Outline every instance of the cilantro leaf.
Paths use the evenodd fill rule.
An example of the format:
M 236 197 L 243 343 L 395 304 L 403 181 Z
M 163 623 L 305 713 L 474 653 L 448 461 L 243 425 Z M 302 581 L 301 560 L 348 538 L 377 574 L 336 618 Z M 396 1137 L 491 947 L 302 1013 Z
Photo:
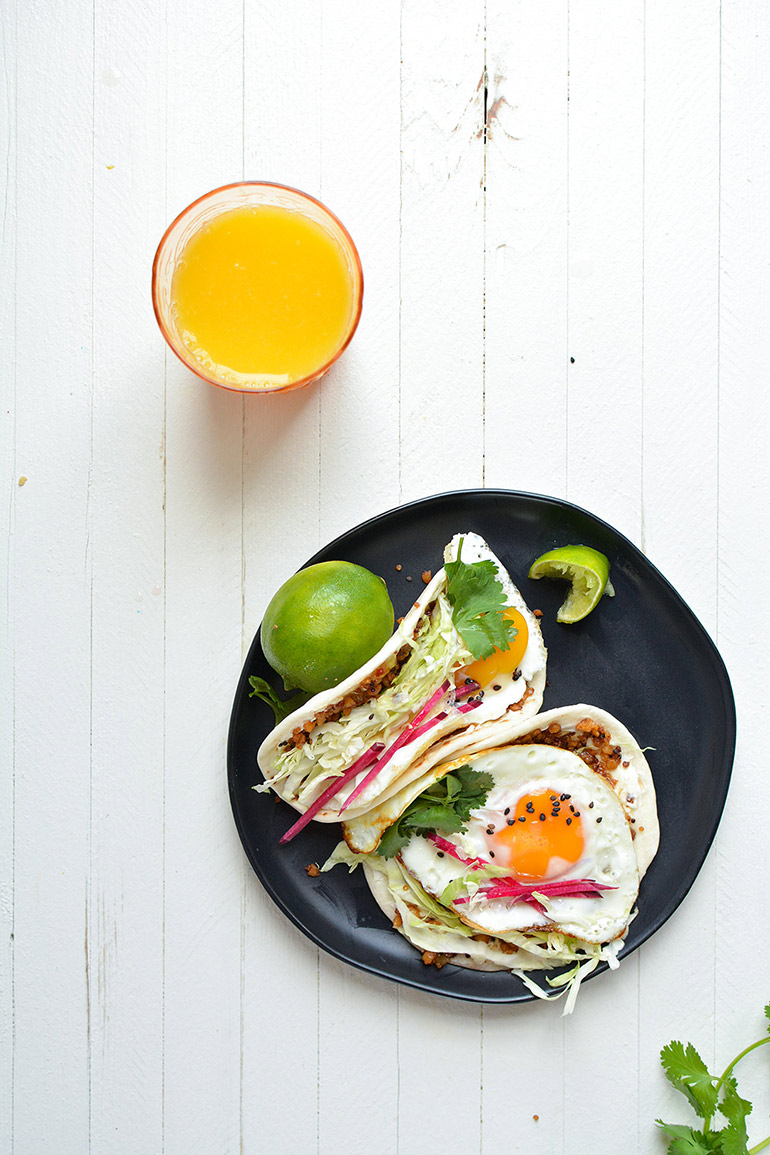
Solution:
M 310 695 L 303 691 L 299 691 L 286 700 L 279 698 L 275 690 L 264 678 L 252 676 L 248 679 L 252 689 L 249 696 L 258 698 L 267 703 L 273 711 L 276 726 L 295 710 L 309 699 Z
M 690 1042 L 685 1047 L 680 1041 L 673 1041 L 661 1050 L 661 1061 L 666 1075 L 672 1085 L 684 1094 L 697 1114 L 702 1118 L 710 1118 L 716 1110 L 718 1093 L 714 1085 L 714 1081 L 701 1057 Z
M 377 848 L 377 853 L 384 858 L 390 858 L 403 848 L 414 833 L 455 833 L 464 831 L 472 810 L 481 807 L 493 785 L 493 778 L 489 773 L 473 770 L 471 766 L 466 764 L 430 786 L 408 806 L 398 820 L 386 830 Z
M 377 853 L 382 857 L 387 859 L 392 857 L 400 851 L 410 840 L 412 833 L 407 827 L 402 827 L 399 821 L 386 829 L 377 847 Z
M 767 1019 L 770 1020 L 770 1003 L 768 1003 L 764 1008 L 764 1013 Z M 770 1033 L 770 1021 L 768 1023 L 768 1033 Z
M 475 659 L 489 658 L 496 649 L 507 650 L 518 632 L 511 622 L 503 617 L 506 601 L 503 585 L 497 576 L 497 566 L 489 559 L 467 564 L 461 561 L 458 553 L 458 560 L 444 564 L 447 577 L 447 596 L 452 608 L 452 621 Z
M 730 1077 L 724 1082 L 722 1099 L 718 1108 L 728 1121 L 728 1126 L 720 1132 L 724 1155 L 746 1155 L 748 1144 L 748 1138 L 746 1124 L 746 1119 L 752 1110 L 752 1104 L 739 1095 L 737 1089 L 737 1081 L 734 1077 Z
M 404 826 L 414 830 L 433 830 L 445 834 L 458 832 L 464 829 L 464 822 L 449 805 L 442 805 L 438 802 L 431 805 L 420 806 L 405 817 Z
M 712 1146 L 707 1145 L 707 1138 L 692 1128 L 684 1125 L 670 1124 L 663 1123 L 661 1120 L 657 1120 L 658 1125 L 672 1140 L 668 1148 L 668 1155 L 707 1155 L 714 1150 Z

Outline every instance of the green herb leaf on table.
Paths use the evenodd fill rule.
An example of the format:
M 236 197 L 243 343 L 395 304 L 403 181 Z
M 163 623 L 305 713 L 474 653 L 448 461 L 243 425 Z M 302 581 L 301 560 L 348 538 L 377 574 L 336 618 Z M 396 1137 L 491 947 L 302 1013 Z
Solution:
M 668 1155 L 709 1155 L 714 1149 L 705 1136 L 692 1128 L 684 1125 L 666 1124 L 659 1120 L 658 1125 L 672 1140 L 668 1148 Z
M 667 1155 L 754 1155 L 770 1146 L 770 1136 L 749 1149 L 746 1120 L 752 1109 L 751 1103 L 739 1094 L 733 1071 L 737 1064 L 751 1052 L 770 1043 L 770 1026 L 768 1034 L 743 1049 L 731 1062 L 720 1077 L 711 1074 L 693 1045 L 674 1041 L 664 1047 L 661 1053 L 661 1063 L 670 1082 L 685 1095 L 696 1113 L 705 1121 L 701 1132 L 685 1125 L 671 1124 L 657 1120 L 658 1125 L 671 1139 Z M 711 1130 L 711 1121 L 717 1110 L 728 1122 L 721 1130 Z M 765 1016 L 770 1020 L 770 1003 L 764 1009 Z
M 680 1041 L 674 1041 L 664 1047 L 661 1053 L 661 1062 L 667 1077 L 672 1084 L 685 1095 L 693 1108 L 701 1118 L 708 1119 L 714 1114 L 717 1106 L 717 1092 L 712 1077 L 701 1057 L 692 1045 L 688 1043 L 685 1047 Z
M 455 627 L 476 659 L 489 658 L 496 649 L 507 650 L 518 632 L 511 622 L 502 616 L 507 607 L 503 585 L 498 578 L 496 565 L 489 559 L 467 564 L 461 560 L 459 554 L 457 560 L 445 564 L 447 579 L 447 597 L 453 608 L 452 617 Z
M 471 811 L 482 806 L 493 785 L 492 776 L 486 772 L 476 771 L 469 765 L 463 765 L 429 787 L 408 806 L 397 822 L 388 828 L 380 841 L 377 852 L 382 858 L 390 858 L 405 846 L 414 833 L 456 833 L 465 831 Z
M 267 703 L 273 711 L 276 726 L 281 722 L 291 713 L 309 699 L 310 695 L 303 691 L 299 691 L 287 699 L 281 699 L 273 688 L 264 678 L 252 676 L 248 679 L 252 689 L 249 697 L 255 697 Z

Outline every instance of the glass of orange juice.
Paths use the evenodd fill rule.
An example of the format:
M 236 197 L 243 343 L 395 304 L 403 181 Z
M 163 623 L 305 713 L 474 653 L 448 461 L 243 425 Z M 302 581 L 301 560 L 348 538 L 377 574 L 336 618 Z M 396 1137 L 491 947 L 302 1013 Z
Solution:
M 315 198 L 289 187 L 263 182 L 243 182 L 218 188 L 195 201 L 172 222 L 160 242 L 153 265 L 152 298 L 158 323 L 170 348 L 199 377 L 222 388 L 245 392 L 280 392 L 303 387 L 324 374 L 347 347 L 359 322 L 363 293 L 363 272 L 354 242 L 341 222 Z

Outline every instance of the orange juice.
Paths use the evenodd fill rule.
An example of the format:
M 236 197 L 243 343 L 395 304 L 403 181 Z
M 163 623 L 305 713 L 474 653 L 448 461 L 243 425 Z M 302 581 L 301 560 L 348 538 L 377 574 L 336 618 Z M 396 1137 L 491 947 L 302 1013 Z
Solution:
M 278 389 L 317 375 L 341 350 L 355 326 L 360 300 L 350 262 L 337 240 L 320 222 L 290 208 L 272 204 L 232 207 L 213 216 L 185 242 L 175 266 L 170 288 L 173 323 L 189 358 L 207 377 L 239 389 Z

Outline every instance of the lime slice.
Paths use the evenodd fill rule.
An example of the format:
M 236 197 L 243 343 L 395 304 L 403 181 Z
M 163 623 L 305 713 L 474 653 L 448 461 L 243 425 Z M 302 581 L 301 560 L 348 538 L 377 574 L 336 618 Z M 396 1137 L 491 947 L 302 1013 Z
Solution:
M 581 545 L 568 545 L 548 551 L 535 561 L 528 572 L 531 579 L 547 578 L 568 581 L 572 587 L 557 614 L 557 622 L 572 624 L 585 618 L 596 606 L 603 595 L 614 596 L 614 591 L 609 583 L 609 560 L 604 554 L 590 547 Z

